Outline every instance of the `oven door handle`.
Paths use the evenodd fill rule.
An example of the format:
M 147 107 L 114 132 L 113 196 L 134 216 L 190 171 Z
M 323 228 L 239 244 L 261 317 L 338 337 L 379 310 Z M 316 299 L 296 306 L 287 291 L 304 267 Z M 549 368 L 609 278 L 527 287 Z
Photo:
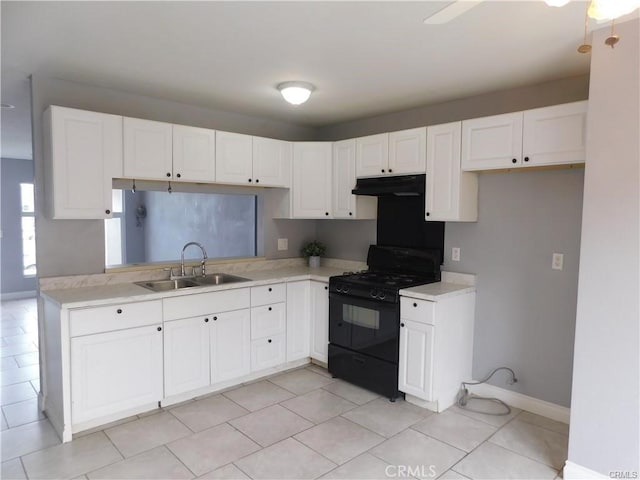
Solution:
M 365 359 L 361 358 L 363 357 L 353 356 L 352 359 L 354 363 L 357 363 L 363 365 L 365 364 Z

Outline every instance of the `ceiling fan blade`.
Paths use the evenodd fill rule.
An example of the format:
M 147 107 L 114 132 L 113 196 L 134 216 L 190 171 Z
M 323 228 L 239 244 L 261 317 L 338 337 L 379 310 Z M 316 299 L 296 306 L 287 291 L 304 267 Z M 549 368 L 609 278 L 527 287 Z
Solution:
M 458 0 L 446 6 L 432 15 L 424 19 L 424 24 L 444 24 L 456 18 L 484 1 L 484 0 Z

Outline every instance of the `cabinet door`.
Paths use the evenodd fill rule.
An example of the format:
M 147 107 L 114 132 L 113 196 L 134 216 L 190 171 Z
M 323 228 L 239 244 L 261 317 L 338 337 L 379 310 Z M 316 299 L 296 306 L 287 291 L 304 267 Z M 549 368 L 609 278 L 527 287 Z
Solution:
M 250 309 L 243 309 L 214 315 L 212 327 L 210 331 L 211 335 L 211 380 L 212 384 L 244 376 L 250 372 L 251 347 L 250 328 Z
M 399 390 L 406 393 L 428 401 L 433 401 L 432 389 L 433 379 L 433 352 L 434 326 L 401 318 L 399 362 Z
M 585 159 L 587 101 L 579 102 L 531 110 L 524 112 L 523 142 L 523 165 L 546 165 L 584 163 Z
M 322 362 L 326 363 L 328 356 L 328 339 L 329 317 L 329 306 L 328 285 L 323 282 L 311 282 L 311 301 L 312 323 L 311 350 L 311 357 Z
M 56 219 L 102 219 L 111 217 L 112 203 L 112 178 L 122 176 L 122 117 L 118 116 L 53 106 L 45 113 L 44 120 L 45 127 L 46 185 L 50 218 Z
M 286 358 L 287 362 L 309 357 L 310 347 L 310 317 L 311 309 L 310 286 L 311 281 L 300 281 L 296 282 L 287 283 L 286 337 Z
M 173 178 L 177 180 L 196 182 L 215 182 L 215 131 L 207 129 L 177 125 L 173 125 Z
M 251 346 L 251 371 L 258 371 L 283 364 L 286 360 L 286 349 L 285 334 L 281 334 L 252 341 Z
M 252 137 L 248 135 L 217 131 L 216 134 L 216 182 L 223 183 L 249 185 L 253 185 L 252 158 L 253 154 L 252 147 Z
M 164 326 L 164 385 L 165 397 L 197 389 L 209 385 L 210 381 L 209 336 L 209 324 L 212 317 L 196 317 L 166 322 Z
M 351 193 L 356 184 L 356 174 L 355 159 L 356 143 L 354 139 L 335 142 L 333 145 L 333 195 L 332 212 L 334 218 L 343 218 L 352 219 L 356 217 L 356 196 Z
M 143 179 L 169 180 L 173 179 L 172 168 L 172 125 L 167 123 L 131 118 L 125 117 L 123 125 L 124 151 L 124 176 L 128 178 Z
M 263 186 L 288 188 L 290 185 L 292 152 L 292 146 L 290 142 L 259 137 L 253 137 L 253 172 L 254 182 L 259 185 Z
M 462 170 L 476 170 L 502 169 L 516 167 L 521 164 L 522 156 L 522 134 L 523 112 L 517 112 L 507 114 L 468 120 L 462 122 Z
M 358 178 L 362 177 L 381 176 L 388 172 L 389 146 L 388 133 L 368 136 L 356 139 L 356 174 Z
M 143 327 L 73 338 L 71 340 L 71 371 L 72 423 L 76 424 L 105 416 L 156 403 L 163 398 L 163 336 L 160 325 Z
M 330 218 L 332 185 L 331 184 L 331 163 L 332 147 L 330 142 L 300 142 L 294 144 L 293 177 L 292 193 L 293 197 L 293 218 Z
M 432 126 L 427 128 L 427 160 L 426 193 L 425 199 L 426 207 L 425 220 L 440 221 L 477 221 L 477 173 L 461 172 L 461 121 L 447 124 Z
M 388 172 L 392 174 L 424 174 L 426 167 L 426 127 L 393 132 L 389 134 L 389 168 Z

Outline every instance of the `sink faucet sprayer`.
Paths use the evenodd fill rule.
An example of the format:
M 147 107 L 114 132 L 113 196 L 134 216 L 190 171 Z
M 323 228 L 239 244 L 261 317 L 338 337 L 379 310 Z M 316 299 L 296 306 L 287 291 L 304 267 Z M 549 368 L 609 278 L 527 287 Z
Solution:
M 204 277 L 206 273 L 205 267 L 205 263 L 208 257 L 204 248 L 200 243 L 196 242 L 189 242 L 184 245 L 181 254 L 181 276 L 184 277 L 185 275 L 184 254 L 187 247 L 192 246 L 196 246 L 200 248 L 202 252 L 201 269 L 201 273 Z

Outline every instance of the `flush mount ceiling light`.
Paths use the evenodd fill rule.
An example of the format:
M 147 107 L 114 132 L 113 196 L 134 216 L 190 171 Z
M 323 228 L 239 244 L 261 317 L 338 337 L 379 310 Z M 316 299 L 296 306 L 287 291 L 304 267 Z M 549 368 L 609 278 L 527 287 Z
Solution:
M 299 105 L 306 102 L 315 88 L 312 84 L 306 82 L 294 81 L 281 83 L 277 87 L 283 97 L 287 102 L 293 105 Z

